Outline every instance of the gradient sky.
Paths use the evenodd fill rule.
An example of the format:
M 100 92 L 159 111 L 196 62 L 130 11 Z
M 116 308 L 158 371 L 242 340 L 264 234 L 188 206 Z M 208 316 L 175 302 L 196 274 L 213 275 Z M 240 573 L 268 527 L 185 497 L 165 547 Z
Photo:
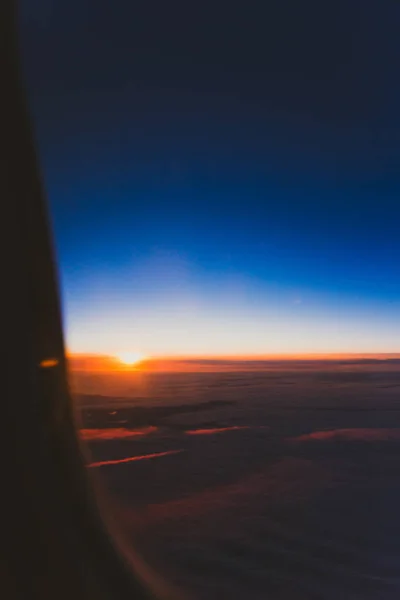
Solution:
M 400 57 L 400 5 L 394 1 L 346 0 L 274 0 L 244 3 L 214 2 L 67 0 L 22 0 L 21 27 L 25 76 L 55 232 L 68 345 L 72 351 L 110 353 L 137 350 L 150 354 L 245 354 L 317 352 L 395 352 L 400 350 L 400 87 L 398 73 Z

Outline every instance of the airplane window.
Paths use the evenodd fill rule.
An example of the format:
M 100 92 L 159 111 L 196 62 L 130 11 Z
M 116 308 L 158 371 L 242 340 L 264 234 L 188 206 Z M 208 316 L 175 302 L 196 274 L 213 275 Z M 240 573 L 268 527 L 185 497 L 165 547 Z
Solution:
M 252 1 L 248 3 L 75 0 L 21 0 L 19 25 L 25 84 L 48 198 L 58 260 L 71 387 L 89 478 L 102 481 L 131 545 L 167 579 L 195 599 L 390 599 L 399 598 L 400 531 L 398 508 L 400 501 L 400 298 L 399 107 L 400 9 L 396 2 L 291 0 Z M 48 356 L 40 366 L 51 369 L 57 359 Z

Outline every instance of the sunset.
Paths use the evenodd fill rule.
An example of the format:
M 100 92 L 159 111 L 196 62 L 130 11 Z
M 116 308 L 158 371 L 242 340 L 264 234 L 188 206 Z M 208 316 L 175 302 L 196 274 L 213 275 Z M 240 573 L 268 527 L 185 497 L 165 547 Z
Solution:
M 34 130 L 38 166 L 24 172 L 15 124 L 5 155 L 17 156 L 11 183 L 27 203 L 45 195 L 51 242 L 35 229 L 34 209 L 18 221 L 25 244 L 37 238 L 36 248 L 23 254 L 29 281 L 18 299 L 44 308 L 37 320 L 15 321 L 15 346 L 25 326 L 35 364 L 21 381 L 33 382 L 34 408 L 19 409 L 21 422 L 9 429 L 30 440 L 14 454 L 29 472 L 23 481 L 37 492 L 66 470 L 49 499 L 61 498 L 67 506 L 46 511 L 53 520 L 64 513 L 69 547 L 85 549 L 77 581 L 87 572 L 103 592 L 102 576 L 112 589 L 105 598 L 224 600 L 394 600 L 400 597 L 400 165 L 399 4 L 395 2 L 291 0 L 243 3 L 166 1 L 110 2 L 90 0 L 23 0 L 20 19 L 23 84 Z M 176 584 L 182 594 L 148 593 L 135 559 L 158 581 Z M 79 502 L 73 482 L 92 494 L 87 504 Z M 132 566 L 133 589 L 118 580 Z M 36 480 L 29 471 L 52 466 Z M 32 551 L 20 555 L 35 570 Z M 48 549 L 42 530 L 36 545 Z M 39 503 L 20 514 L 35 516 Z M 111 547 L 99 547 L 104 536 Z
M 142 361 L 146 359 L 146 356 L 137 352 L 125 352 L 117 354 L 116 359 L 121 363 L 128 366 L 132 366 L 140 364 Z

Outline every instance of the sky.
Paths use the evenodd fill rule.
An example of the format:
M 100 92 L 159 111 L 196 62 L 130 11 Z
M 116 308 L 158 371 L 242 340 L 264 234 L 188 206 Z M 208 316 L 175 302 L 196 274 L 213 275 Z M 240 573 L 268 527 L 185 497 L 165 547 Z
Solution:
M 124 0 L 114 3 L 103 0 L 21 0 L 20 25 L 24 77 L 50 209 L 59 266 L 67 344 L 70 351 L 109 354 L 136 350 L 147 355 L 257 355 L 278 353 L 395 352 L 400 351 L 400 201 L 400 120 L 399 113 L 400 5 L 393 0 L 338 0 L 326 3 L 319 0 L 275 0 L 243 3 Z

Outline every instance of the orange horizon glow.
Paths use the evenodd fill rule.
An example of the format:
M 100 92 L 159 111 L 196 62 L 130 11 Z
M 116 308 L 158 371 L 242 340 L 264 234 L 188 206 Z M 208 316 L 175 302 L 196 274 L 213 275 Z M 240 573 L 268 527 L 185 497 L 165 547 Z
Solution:
M 224 357 L 220 356 L 200 357 L 188 356 L 184 358 L 178 357 L 152 357 L 133 365 L 124 365 L 114 356 L 79 354 L 70 354 L 68 358 L 71 390 L 77 394 L 96 394 L 119 397 L 131 396 L 134 390 L 145 398 L 149 394 L 149 390 L 154 383 L 150 377 L 151 375 L 225 373 L 258 373 L 290 370 L 294 372 L 316 369 L 352 369 L 365 368 L 365 363 L 360 362 L 364 359 L 376 359 L 373 369 L 399 370 L 399 363 L 386 363 L 387 359 L 400 358 L 400 354 L 395 353 L 387 354 L 335 354 L 271 355 L 238 357 L 234 356 Z
M 212 354 L 208 355 L 202 354 L 172 355 L 159 355 L 147 356 L 138 352 L 125 352 L 112 355 L 90 352 L 90 353 L 67 351 L 66 356 L 69 361 L 88 361 L 110 363 L 119 363 L 129 365 L 134 365 L 140 363 L 146 363 L 146 366 L 155 363 L 164 361 L 173 363 L 181 361 L 189 362 L 204 361 L 230 361 L 235 362 L 241 361 L 245 362 L 258 361 L 275 361 L 286 360 L 290 361 L 301 360 L 321 360 L 364 359 L 378 359 L 400 358 L 400 353 L 373 353 L 357 352 L 351 353 L 347 352 L 341 353 L 286 353 L 264 354 L 248 354 L 244 355 L 236 354 L 226 355 Z

